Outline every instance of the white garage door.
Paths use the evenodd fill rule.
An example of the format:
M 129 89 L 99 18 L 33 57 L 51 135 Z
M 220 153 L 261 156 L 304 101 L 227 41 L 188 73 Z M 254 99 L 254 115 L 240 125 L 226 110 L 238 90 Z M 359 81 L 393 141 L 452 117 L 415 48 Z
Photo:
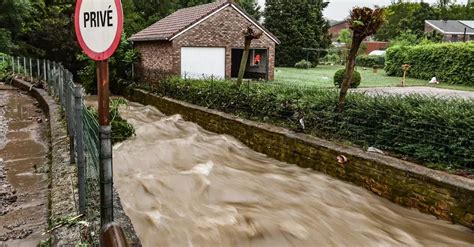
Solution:
M 200 79 L 212 77 L 217 78 L 225 78 L 225 48 L 203 47 L 181 47 L 181 73 L 182 77 Z

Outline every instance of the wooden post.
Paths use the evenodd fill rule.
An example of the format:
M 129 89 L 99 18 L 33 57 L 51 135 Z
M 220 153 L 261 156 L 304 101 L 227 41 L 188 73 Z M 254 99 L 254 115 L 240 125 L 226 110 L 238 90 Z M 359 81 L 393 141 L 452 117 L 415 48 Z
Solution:
M 245 72 L 248 59 L 251 41 L 252 40 L 246 37 L 245 40 L 245 44 L 243 53 L 241 61 L 239 70 L 238 77 L 237 85 L 240 86 L 242 82 Z
M 244 50 L 240 65 L 237 83 L 237 86 L 241 86 L 242 82 L 245 72 L 247 63 L 251 44 L 252 39 L 258 39 L 261 37 L 262 33 L 263 32 L 259 32 L 255 33 L 253 29 L 249 27 L 243 32 L 245 39 Z
M 402 67 L 403 73 L 403 77 L 401 82 L 401 86 L 404 87 L 406 83 L 406 78 L 407 74 L 411 67 L 411 65 L 407 64 L 403 64 Z

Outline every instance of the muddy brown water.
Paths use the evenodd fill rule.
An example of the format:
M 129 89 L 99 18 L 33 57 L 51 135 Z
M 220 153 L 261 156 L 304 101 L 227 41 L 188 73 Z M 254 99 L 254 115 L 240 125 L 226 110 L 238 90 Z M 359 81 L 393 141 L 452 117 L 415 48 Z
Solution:
M 43 114 L 35 105 L 37 100 L 1 83 L 0 88 L 0 208 L 0 246 L 35 246 L 42 240 L 49 236 L 41 234 L 47 230 L 48 205 L 47 200 L 47 178 L 48 154 L 49 150 L 47 142 L 47 125 Z
M 130 218 L 144 246 L 349 246 L 474 246 L 474 233 L 470 230 L 394 204 L 363 189 L 317 172 L 274 160 L 248 148 L 232 137 L 208 132 L 193 123 L 184 121 L 180 116 L 165 116 L 153 107 L 132 104 L 121 110 L 124 117 L 136 127 L 136 136 L 114 147 L 114 171 L 115 185 L 120 195 L 125 211 Z

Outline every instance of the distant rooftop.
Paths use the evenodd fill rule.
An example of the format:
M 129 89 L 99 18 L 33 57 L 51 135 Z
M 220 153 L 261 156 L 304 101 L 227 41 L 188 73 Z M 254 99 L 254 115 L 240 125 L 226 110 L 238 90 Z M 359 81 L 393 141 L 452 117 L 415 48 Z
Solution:
M 440 20 L 426 20 L 425 22 L 440 32 L 444 34 L 458 35 L 462 35 L 466 32 L 467 35 L 474 35 L 474 20 L 446 20 L 448 21 Z

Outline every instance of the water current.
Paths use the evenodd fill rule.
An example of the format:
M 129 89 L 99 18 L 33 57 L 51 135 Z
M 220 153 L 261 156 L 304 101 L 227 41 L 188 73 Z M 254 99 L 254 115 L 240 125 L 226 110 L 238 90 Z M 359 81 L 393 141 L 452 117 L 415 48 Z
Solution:
M 232 137 L 209 132 L 193 123 L 184 121 L 179 115 L 165 116 L 153 107 L 131 104 L 121 110 L 122 114 L 136 129 L 136 136 L 114 147 L 114 180 L 126 213 L 130 217 L 143 246 L 354 246 L 474 246 L 474 233 L 470 230 L 394 204 L 354 185 L 334 179 L 326 175 L 269 158 L 248 148 Z

